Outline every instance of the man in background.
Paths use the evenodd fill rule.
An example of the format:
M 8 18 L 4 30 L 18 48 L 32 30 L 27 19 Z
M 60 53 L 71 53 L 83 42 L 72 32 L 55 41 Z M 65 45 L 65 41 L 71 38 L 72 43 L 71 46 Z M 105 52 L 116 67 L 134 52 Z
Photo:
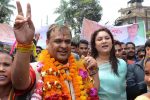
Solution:
M 115 54 L 117 58 L 122 58 L 122 50 L 121 43 L 119 41 L 115 41 Z
M 138 96 L 147 92 L 147 86 L 145 81 L 144 80 L 145 73 L 144 70 L 145 63 L 146 59 L 150 56 L 150 40 L 147 40 L 145 44 L 145 56 L 143 60 L 142 58 L 142 60 L 130 65 L 128 65 L 127 74 L 127 89 L 126 87 L 127 92 L 127 96 L 128 100 L 133 100 Z
M 127 48 L 125 43 L 121 42 L 122 52 L 122 59 L 126 61 L 127 59 Z
M 126 43 L 127 51 L 127 64 L 133 64 L 138 61 L 137 60 L 137 59 L 135 55 L 135 44 L 132 42 L 128 42 Z
M 88 46 L 89 44 L 87 40 L 82 39 L 82 40 L 79 41 L 79 45 L 78 48 L 79 52 L 78 52 L 81 59 L 81 55 L 82 56 L 86 57 L 87 56 L 89 51 L 87 50 L 89 50 Z

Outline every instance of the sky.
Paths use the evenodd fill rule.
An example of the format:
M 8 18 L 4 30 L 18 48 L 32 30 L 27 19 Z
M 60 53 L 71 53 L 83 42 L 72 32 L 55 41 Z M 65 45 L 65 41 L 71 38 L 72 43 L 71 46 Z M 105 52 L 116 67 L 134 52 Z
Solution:
M 54 22 L 57 17 L 59 15 L 54 13 L 55 9 L 59 7 L 60 3 L 60 0 L 18 0 L 21 2 L 22 6 L 24 12 L 26 12 L 26 4 L 29 3 L 31 4 L 32 15 L 32 19 L 34 24 L 36 28 L 40 28 L 40 26 L 50 25 L 50 24 L 54 23 Z M 98 23 L 102 24 L 106 24 L 113 25 L 113 24 L 115 20 L 116 19 L 120 16 L 120 12 L 119 14 L 118 11 L 119 9 L 128 7 L 127 2 L 130 0 L 98 0 L 100 1 L 100 5 L 101 5 L 103 9 L 102 14 L 102 18 L 100 22 Z M 143 5 L 144 6 L 150 6 L 150 0 L 144 0 Z M 12 24 L 15 19 L 15 17 L 17 14 L 17 10 L 13 11 L 15 12 L 13 17 L 12 18 Z M 13 0 L 11 3 L 15 5 L 16 5 L 15 2 L 17 0 Z
M 103 9 L 102 18 L 100 22 L 100 23 L 104 24 L 108 24 L 113 25 L 115 20 L 121 15 L 118 11 L 118 10 L 122 8 L 126 8 L 130 5 L 127 5 L 127 2 L 131 0 L 98 0 L 100 1 L 100 5 L 101 5 Z M 150 6 L 150 0 L 143 0 L 145 1 L 141 4 L 144 6 Z

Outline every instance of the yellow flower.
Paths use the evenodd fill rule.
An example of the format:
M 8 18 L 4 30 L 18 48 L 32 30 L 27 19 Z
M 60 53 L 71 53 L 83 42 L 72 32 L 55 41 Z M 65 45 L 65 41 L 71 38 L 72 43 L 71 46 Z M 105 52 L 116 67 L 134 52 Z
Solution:
M 80 96 L 80 100 L 87 100 L 86 97 L 87 96 Z
M 81 61 L 77 64 L 75 60 L 73 55 L 70 56 L 68 60 L 68 64 L 67 65 L 63 65 L 57 61 L 56 62 L 54 58 L 51 58 L 50 53 L 49 55 L 48 50 L 43 50 L 39 56 L 39 60 L 44 66 L 42 67 L 41 76 L 41 80 L 43 80 L 44 84 L 42 90 L 43 88 L 42 98 L 45 99 L 45 97 L 49 96 L 50 98 L 53 94 L 57 94 L 61 95 L 63 94 L 67 95 L 68 99 L 69 100 L 71 100 L 71 96 L 68 88 L 64 81 L 65 80 L 71 81 L 73 85 L 74 90 L 76 98 L 76 100 L 86 100 L 91 97 L 87 94 L 86 90 L 93 87 L 93 85 L 89 78 L 88 79 L 83 81 L 81 76 L 79 76 L 78 71 L 79 69 L 77 68 L 81 68 L 85 70 L 86 70 L 84 66 L 82 61 Z M 71 73 L 67 74 L 66 74 L 65 69 L 66 69 Z M 62 99 L 61 96 L 60 99 Z
M 83 83 L 81 80 L 77 82 L 80 84 L 81 86 Z
M 79 87 L 81 90 L 85 88 L 83 87 L 85 86 L 81 85 Z
M 80 95 L 86 95 L 86 92 L 84 91 L 79 92 L 82 94 Z

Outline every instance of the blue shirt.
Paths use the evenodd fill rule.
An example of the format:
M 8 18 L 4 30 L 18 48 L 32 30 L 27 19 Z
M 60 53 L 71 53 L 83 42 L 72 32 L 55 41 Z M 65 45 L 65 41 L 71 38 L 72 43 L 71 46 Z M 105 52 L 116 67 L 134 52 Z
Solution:
M 127 65 L 125 61 L 121 59 L 117 59 L 119 60 L 118 66 L 118 70 L 119 76 L 116 75 L 111 68 L 111 66 L 109 62 L 107 63 L 106 63 L 99 65 L 99 72 L 100 84 L 100 88 L 98 93 L 100 98 L 100 100 L 127 100 L 126 95 L 126 77 L 127 69 Z

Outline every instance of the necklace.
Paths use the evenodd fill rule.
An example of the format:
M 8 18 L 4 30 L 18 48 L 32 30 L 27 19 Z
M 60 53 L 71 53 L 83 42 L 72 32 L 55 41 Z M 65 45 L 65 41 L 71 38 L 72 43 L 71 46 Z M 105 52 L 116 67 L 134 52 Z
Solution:
M 73 55 L 70 56 L 68 60 L 68 63 L 64 65 L 60 63 L 53 58 L 51 58 L 51 57 L 47 50 L 43 50 L 40 55 L 39 58 L 40 64 L 39 62 L 40 67 L 38 70 L 41 75 L 41 79 L 39 79 L 34 93 L 32 97 L 41 100 L 71 100 L 71 97 L 70 90 L 65 83 L 65 81 L 71 82 L 74 90 L 75 98 L 75 100 L 86 100 L 92 98 L 94 98 L 93 100 L 95 100 L 95 96 L 96 97 L 98 97 L 96 88 L 94 88 L 93 84 L 89 75 L 83 64 L 84 63 L 79 62 L 79 63 L 76 62 Z M 66 73 L 66 71 L 68 72 L 70 73 Z

